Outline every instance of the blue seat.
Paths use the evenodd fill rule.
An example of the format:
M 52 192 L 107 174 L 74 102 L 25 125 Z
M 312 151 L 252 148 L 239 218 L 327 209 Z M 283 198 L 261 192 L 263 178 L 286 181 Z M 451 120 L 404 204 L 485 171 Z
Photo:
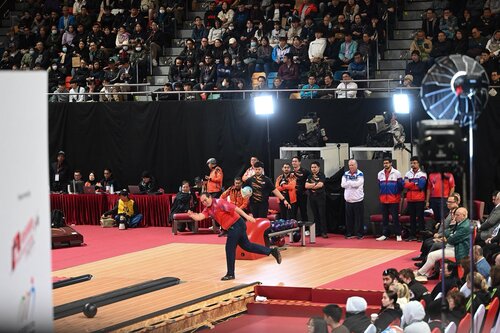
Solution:
M 341 70 L 339 71 L 335 71 L 333 79 L 335 80 L 333 81 L 341 81 L 342 79 L 342 74 L 347 71 L 345 70 Z
M 273 87 L 273 82 L 276 77 L 277 77 L 278 73 L 276 72 L 269 72 L 268 74 L 267 81 L 269 90 L 270 89 L 274 88 Z

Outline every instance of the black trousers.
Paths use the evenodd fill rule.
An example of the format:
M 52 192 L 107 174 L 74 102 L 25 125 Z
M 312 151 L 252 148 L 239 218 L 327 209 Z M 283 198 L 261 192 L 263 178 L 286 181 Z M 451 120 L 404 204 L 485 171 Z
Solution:
M 389 214 L 393 215 L 392 216 L 392 222 L 394 226 L 394 232 L 396 236 L 400 236 L 401 234 L 401 228 L 400 226 L 398 212 L 399 208 L 399 204 L 397 203 L 394 203 L 390 204 L 381 204 L 382 208 L 383 221 L 383 235 L 387 237 L 391 236 L 390 235 L 389 226 Z
M 410 216 L 410 221 L 411 227 L 410 232 L 410 236 L 415 237 L 417 232 L 417 231 L 421 231 L 425 230 L 424 209 L 425 205 L 425 201 L 420 201 L 416 202 L 408 202 L 408 212 Z M 417 224 L 417 218 L 418 220 L 418 227 Z
M 282 191 L 282 194 L 292 207 L 291 209 L 288 209 L 284 203 L 282 202 L 284 201 L 280 201 L 279 205 L 280 207 L 280 218 L 289 220 L 290 219 L 295 219 L 294 210 L 294 205 L 296 205 L 296 203 L 292 204 L 290 202 L 289 194 L 287 193 L 283 193 Z
M 327 229 L 326 218 L 326 198 L 325 194 L 320 194 L 316 195 L 312 193 L 309 197 L 309 201 L 313 214 L 316 227 L 316 234 L 325 234 L 329 231 Z
M 307 195 L 303 193 L 297 192 L 297 201 L 293 207 L 292 206 L 293 212 L 292 210 L 294 218 L 298 218 L 298 212 L 300 209 L 300 220 L 303 221 L 308 221 L 307 205 L 308 197 Z
M 227 239 L 225 247 L 226 254 L 227 270 L 227 275 L 235 275 L 235 265 L 236 249 L 238 244 L 243 250 L 250 252 L 267 255 L 271 254 L 271 249 L 267 247 L 255 243 L 251 243 L 248 238 L 246 231 L 246 222 L 240 217 L 229 229 L 227 235 Z
M 352 203 L 346 202 L 345 208 L 345 212 L 346 236 L 354 236 L 352 235 L 360 236 L 364 235 L 364 201 Z
M 449 211 L 446 205 L 446 199 L 448 198 L 431 197 L 429 200 L 429 206 L 433 211 L 436 222 L 442 222 L 442 219 L 446 217 L 449 213 Z M 441 216 L 441 205 L 443 205 L 443 216 Z
M 269 204 L 267 200 L 266 201 L 260 202 L 250 202 L 250 211 L 252 214 L 254 218 L 266 218 L 268 214 L 268 210 Z

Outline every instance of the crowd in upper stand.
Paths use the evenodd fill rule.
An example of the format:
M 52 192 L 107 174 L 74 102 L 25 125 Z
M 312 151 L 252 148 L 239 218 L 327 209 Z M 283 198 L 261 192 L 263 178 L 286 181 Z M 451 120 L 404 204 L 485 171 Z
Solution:
M 218 0 L 200 4 L 205 10 L 203 17 L 197 16 L 193 21 L 191 39 L 174 40 L 175 30 L 186 25 L 185 3 L 180 0 L 47 0 L 28 0 L 22 13 L 8 35 L 7 47 L 0 61 L 0 69 L 25 70 L 48 70 L 51 101 L 96 101 L 121 100 L 128 98 L 114 92 L 130 91 L 130 83 L 145 82 L 150 66 L 158 66 L 164 47 L 185 47 L 178 57 L 168 59 L 170 63 L 169 81 L 161 90 L 226 90 L 276 88 L 359 88 L 364 84 L 350 81 L 372 78 L 377 57 L 383 57 L 385 38 L 391 38 L 394 32 L 396 16 L 403 17 L 402 5 L 390 0 L 305 0 L 297 3 L 293 0 Z M 422 27 L 411 44 L 411 61 L 407 64 L 405 85 L 418 86 L 426 71 L 436 58 L 453 53 L 466 54 L 479 59 L 489 74 L 493 84 L 498 84 L 497 68 L 500 37 L 498 13 L 500 6 L 499 0 L 466 0 L 460 1 L 434 0 L 432 8 L 424 12 Z M 304 91 L 300 98 L 334 98 L 336 93 L 322 94 Z M 355 91 L 344 90 L 336 97 L 353 98 L 361 95 Z M 184 99 L 201 99 L 205 94 L 185 94 Z M 158 99 L 178 99 L 176 95 L 163 94 Z M 93 92 L 103 92 L 103 95 L 84 95 Z

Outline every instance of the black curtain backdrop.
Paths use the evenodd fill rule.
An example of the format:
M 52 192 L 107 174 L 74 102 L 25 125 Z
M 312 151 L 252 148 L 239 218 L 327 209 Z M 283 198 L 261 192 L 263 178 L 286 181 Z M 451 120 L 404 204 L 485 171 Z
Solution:
M 234 176 L 241 175 L 248 166 L 250 156 L 255 155 L 267 164 L 267 147 L 266 116 L 255 115 L 252 102 L 243 100 L 224 100 L 220 101 L 100 103 L 49 103 L 49 151 L 53 162 L 58 150 L 64 150 L 71 169 L 81 169 L 85 180 L 91 170 L 95 171 L 97 179 L 102 179 L 104 167 L 110 167 L 122 187 L 139 182 L 142 171 L 150 170 L 167 192 L 176 192 L 183 178 L 192 182 L 194 177 L 207 175 L 206 159 L 215 156 L 224 171 L 224 184 L 230 185 Z M 316 112 L 331 142 L 348 142 L 351 146 L 364 145 L 367 134 L 366 122 L 376 115 L 393 109 L 391 98 L 372 99 L 307 100 L 278 100 L 274 115 L 269 116 L 271 139 L 271 158 L 279 158 L 279 147 L 286 142 L 297 142 L 297 122 L 309 112 Z M 496 188 L 500 188 L 500 164 L 499 160 L 500 140 L 499 132 L 500 126 L 500 98 L 492 98 L 479 120 L 476 138 L 476 157 L 478 198 L 489 202 L 491 192 Z M 411 98 L 413 136 L 417 137 L 417 121 L 428 118 L 417 97 Z M 408 115 L 400 115 L 398 120 L 404 125 L 409 139 L 410 120 Z

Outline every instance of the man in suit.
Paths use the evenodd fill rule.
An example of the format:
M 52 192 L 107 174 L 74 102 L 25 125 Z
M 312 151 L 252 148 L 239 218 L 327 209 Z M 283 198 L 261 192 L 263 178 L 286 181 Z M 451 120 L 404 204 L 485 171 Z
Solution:
M 500 224 L 500 193 L 497 193 L 494 202 L 495 206 L 486 220 L 482 223 L 478 229 L 478 236 L 476 240 L 476 244 L 480 245 L 484 245 L 485 241 L 493 236 L 493 232 Z

